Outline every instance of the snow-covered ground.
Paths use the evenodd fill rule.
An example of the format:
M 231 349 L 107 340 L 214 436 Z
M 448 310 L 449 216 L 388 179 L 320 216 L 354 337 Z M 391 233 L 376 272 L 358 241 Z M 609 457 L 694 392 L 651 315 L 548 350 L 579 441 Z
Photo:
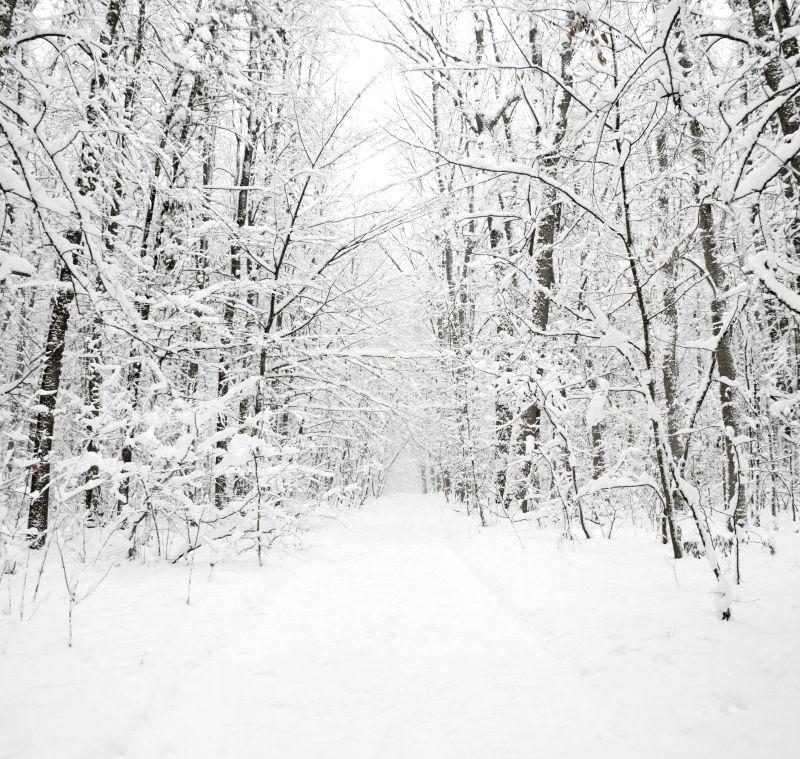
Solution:
M 37 612 L 22 624 L 13 614 L 0 614 L 0 755 L 5 759 L 150 759 L 258 757 L 324 759 L 559 757 L 781 759 L 796 756 L 800 740 L 800 553 L 796 535 L 786 535 L 775 558 L 753 547 L 745 558 L 745 581 L 730 624 L 714 618 L 707 564 L 689 558 L 672 566 L 665 551 L 643 535 L 559 546 L 550 535 L 521 527 L 518 536 L 507 523 L 483 531 L 435 498 L 395 496 L 309 533 L 305 551 L 272 553 L 262 569 L 249 557 L 242 563 L 195 567 L 188 607 L 186 566 L 119 566 L 76 610 L 74 648 L 66 648 L 66 600 L 56 574 L 45 576 Z

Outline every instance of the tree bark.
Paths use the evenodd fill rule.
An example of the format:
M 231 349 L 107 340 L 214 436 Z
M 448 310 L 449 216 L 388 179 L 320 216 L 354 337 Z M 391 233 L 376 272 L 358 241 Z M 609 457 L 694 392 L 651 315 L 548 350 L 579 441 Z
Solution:
M 248 223 L 248 207 L 249 193 L 256 154 L 256 149 L 261 120 L 255 115 L 256 103 L 251 101 L 248 105 L 248 111 L 245 136 L 238 180 L 237 202 L 234 220 L 239 238 Z M 220 355 L 220 365 L 218 377 L 218 397 L 222 397 L 229 391 L 232 368 L 232 358 L 229 347 L 224 347 Z M 246 250 L 236 238 L 230 249 L 230 280 L 234 285 L 240 279 Z M 217 419 L 217 430 L 219 434 L 216 445 L 216 464 L 219 465 L 227 448 L 227 439 L 223 434 L 227 426 L 226 414 L 220 412 Z M 228 339 L 234 334 L 235 303 L 233 298 L 227 298 L 223 308 L 223 317 Z M 224 473 L 218 472 L 215 481 L 215 505 L 221 509 L 224 505 L 227 489 L 227 479 Z M 255 68 L 257 61 L 256 49 L 259 40 L 256 28 L 251 28 L 249 53 L 250 67 Z
M 739 435 L 740 429 L 736 413 L 734 389 L 737 377 L 737 369 L 733 351 L 731 331 L 724 326 L 724 302 L 721 298 L 726 289 L 726 278 L 716 234 L 712 206 L 703 194 L 697 178 L 692 181 L 692 190 L 698 206 L 697 220 L 704 263 L 713 288 L 710 310 L 712 332 L 717 341 L 715 356 L 719 377 L 719 396 L 722 427 L 722 443 L 725 454 L 725 469 L 723 481 L 723 500 L 726 511 L 735 497 L 736 501 L 730 524 L 743 522 L 746 516 L 746 506 L 734 440 Z M 689 116 L 689 130 L 692 143 L 692 155 L 699 169 L 706 160 L 702 142 L 703 132 L 701 125 L 694 116 Z M 678 46 L 679 62 L 684 72 L 690 72 L 692 65 L 686 52 L 685 41 L 681 39 Z
M 38 549 L 44 545 L 49 524 L 50 500 L 52 480 L 52 455 L 56 402 L 61 380 L 70 304 L 74 298 L 70 272 L 66 264 L 61 264 L 58 278 L 59 290 L 51 299 L 49 322 L 45 346 L 45 356 L 37 398 L 39 407 L 30 437 L 33 462 L 31 467 L 30 490 L 31 501 L 29 506 L 27 527 L 31 533 L 30 548 Z
M 537 289 L 533 296 L 531 307 L 531 318 L 534 328 L 540 332 L 545 331 L 549 322 L 550 302 L 550 290 L 554 285 L 554 246 L 561 215 L 561 204 L 554 189 L 548 185 L 542 188 L 542 206 L 544 213 L 528 242 L 530 258 L 536 257 L 535 276 Z M 542 413 L 536 397 L 526 402 L 521 417 L 516 446 L 517 455 L 522 461 L 520 484 L 518 495 L 521 510 L 526 513 L 531 507 L 528 493 L 532 471 L 532 460 L 528 447 L 528 439 L 535 440 L 539 439 Z M 551 174 L 556 171 L 560 159 L 559 148 L 566 134 L 569 108 L 572 100 L 570 89 L 558 91 L 554 115 L 555 119 L 551 153 L 542 160 L 543 173 Z M 572 38 L 568 32 L 562 43 L 560 54 L 560 77 L 569 89 L 572 82 L 571 64 L 573 56 Z M 536 33 L 534 27 L 529 35 L 532 47 L 532 62 L 536 65 L 541 65 L 541 56 L 536 43 Z M 567 13 L 567 28 L 574 22 L 574 12 Z

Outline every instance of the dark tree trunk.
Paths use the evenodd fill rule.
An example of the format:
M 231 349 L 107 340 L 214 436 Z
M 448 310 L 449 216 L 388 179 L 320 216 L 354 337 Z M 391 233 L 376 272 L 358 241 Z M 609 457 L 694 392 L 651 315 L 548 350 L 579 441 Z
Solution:
M 32 548 L 41 548 L 45 542 L 49 521 L 52 464 L 51 459 L 57 397 L 61 380 L 70 304 L 74 297 L 69 269 L 62 263 L 59 274 L 59 290 L 51 299 L 48 329 L 45 347 L 45 357 L 40 382 L 37 400 L 39 407 L 30 437 L 33 462 L 31 466 L 30 492 L 31 498 L 28 514 L 28 529 L 32 531 L 30 543 Z
M 716 359 L 719 377 L 719 393 L 722 427 L 722 443 L 725 454 L 725 470 L 723 482 L 723 492 L 724 508 L 728 509 L 732 499 L 737 497 L 730 525 L 745 520 L 746 508 L 743 489 L 740 485 L 739 469 L 733 437 L 738 437 L 739 427 L 736 411 L 733 385 L 737 378 L 737 369 L 731 342 L 731 331 L 724 328 L 724 304 L 721 298 L 726 289 L 726 278 L 716 234 L 712 207 L 702 193 L 699 183 L 695 180 L 693 184 L 693 192 L 698 205 L 698 225 L 705 266 L 714 289 L 710 309 L 712 331 L 717 340 Z M 705 163 L 705 155 L 702 143 L 702 127 L 695 117 L 689 117 L 689 130 L 692 141 L 692 153 L 699 167 Z M 679 42 L 680 64 L 685 71 L 691 70 L 691 63 L 685 53 L 684 41 Z
M 13 21 L 13 17 L 17 4 L 17 0 L 0 0 L 0 39 L 7 39 L 10 35 Z
M 531 307 L 531 315 L 534 328 L 541 332 L 545 331 L 549 322 L 550 300 L 549 290 L 555 285 L 554 252 L 555 239 L 560 220 L 561 205 L 557 200 L 556 191 L 549 185 L 542 189 L 544 216 L 530 238 L 529 255 L 536 258 L 535 273 L 537 288 Z M 528 439 L 539 440 L 542 412 L 536 397 L 526 402 L 521 417 L 516 447 L 517 455 L 522 459 L 521 478 L 518 494 L 521 510 L 526 513 L 531 507 L 528 496 L 529 482 L 532 472 L 532 458 L 528 450 Z M 572 98 L 568 90 L 558 92 L 554 116 L 555 121 L 551 153 L 543 159 L 542 166 L 547 174 L 557 170 L 560 157 L 558 151 L 566 133 L 568 122 L 568 114 Z M 573 56 L 573 38 L 568 34 L 563 40 L 560 53 L 560 69 L 561 79 L 569 88 L 572 83 L 571 64 Z M 532 63 L 541 67 L 541 55 L 538 47 L 536 31 L 533 27 L 530 34 Z M 571 25 L 575 15 L 570 11 L 567 15 L 567 27 Z
M 87 440 L 87 452 L 92 455 L 100 453 L 97 425 L 100 413 L 100 396 L 101 378 L 99 368 L 99 357 L 101 342 L 101 326 L 99 318 L 94 318 L 92 324 L 89 345 L 89 356 L 87 364 L 86 393 L 86 399 L 89 416 L 86 426 Z M 84 500 L 87 516 L 93 518 L 100 516 L 101 510 L 101 489 L 97 484 L 86 489 L 84 496 Z M 84 482 L 91 483 L 99 477 L 99 468 L 98 464 L 92 464 L 86 471 Z

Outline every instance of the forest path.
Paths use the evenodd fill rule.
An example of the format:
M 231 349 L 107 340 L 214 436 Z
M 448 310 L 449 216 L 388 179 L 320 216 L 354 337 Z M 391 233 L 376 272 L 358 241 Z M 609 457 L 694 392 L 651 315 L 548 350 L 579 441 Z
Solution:
M 465 565 L 452 540 L 453 528 L 466 526 L 437 499 L 393 497 L 346 519 L 346 525 L 324 531 L 287 577 L 271 578 L 267 570 L 261 597 L 242 598 L 235 634 L 222 634 L 182 684 L 168 711 L 154 717 L 131 756 L 193 757 L 271 756 L 278 757 L 460 757 L 529 756 L 530 742 L 520 740 L 519 730 L 530 733 L 532 708 L 542 718 L 548 706 L 536 695 L 542 675 L 534 657 L 520 656 L 523 642 L 531 633 Z M 179 744 L 164 748 L 177 737 Z
M 800 700 L 800 601 L 795 590 L 800 571 L 797 553 L 771 559 L 759 580 L 757 556 L 747 562 L 757 603 L 737 606 L 735 623 L 723 624 L 712 615 L 707 570 L 701 562 L 686 561 L 671 570 L 662 548 L 643 535 L 559 545 L 553 534 L 520 525 L 518 534 L 506 522 L 486 531 L 433 497 L 396 495 L 309 532 L 303 552 L 272 552 L 261 569 L 248 557 L 210 569 L 198 562 L 193 574 L 190 606 L 186 605 L 187 567 L 121 566 L 77 609 L 74 649 L 64 647 L 64 603 L 55 578 L 49 578 L 40 609 L 29 623 L 0 629 L 0 674 L 26 686 L 12 693 L 0 687 L 0 757 L 79 759 L 221 759 L 273 757 L 280 759 L 488 759 L 516 757 L 578 758 L 749 757 L 784 759 L 800 741 L 796 708 Z

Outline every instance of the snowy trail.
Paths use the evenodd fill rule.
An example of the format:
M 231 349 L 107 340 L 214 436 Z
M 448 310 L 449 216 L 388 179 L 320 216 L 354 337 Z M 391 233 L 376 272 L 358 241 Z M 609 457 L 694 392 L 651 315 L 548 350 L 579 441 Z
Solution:
M 517 652 L 525 628 L 468 570 L 449 542 L 443 510 L 428 505 L 379 509 L 359 516 L 353 529 L 339 531 L 271 598 L 244 604 L 241 629 L 188 677 L 173 708 L 158 717 L 132 756 L 153 756 L 174 735 L 187 736 L 188 742 L 162 756 L 224 757 L 252 750 L 254 738 L 279 756 L 315 757 L 458 756 L 489 756 L 501 749 L 506 756 L 528 754 L 517 733 L 504 737 L 487 718 L 487 708 L 502 715 L 502 723 L 524 723 L 529 712 L 531 686 Z M 183 700 L 199 693 L 208 695 L 185 710 Z M 213 732 L 197 731 L 197 725 L 215 725 Z
M 208 581 L 206 568 L 194 570 L 191 607 L 185 606 L 186 569 L 120 567 L 78 613 L 75 650 L 63 648 L 63 618 L 48 604 L 17 635 L 0 648 L 0 674 L 6 661 L 16 682 L 32 683 L 18 692 L 0 691 L 0 757 L 218 759 L 233 757 L 323 758 L 554 757 L 786 757 L 800 739 L 794 715 L 800 702 L 800 672 L 797 637 L 800 608 L 795 594 L 782 629 L 746 618 L 725 627 L 703 609 L 709 603 L 699 562 L 688 563 L 679 586 L 657 547 L 650 565 L 642 562 L 641 547 L 595 541 L 586 555 L 554 546 L 550 536 L 523 532 L 524 550 L 509 529 L 480 530 L 435 499 L 395 497 L 312 533 L 308 551 L 272 559 L 263 570 L 248 564 L 220 565 Z M 800 570 L 787 578 L 796 585 Z

